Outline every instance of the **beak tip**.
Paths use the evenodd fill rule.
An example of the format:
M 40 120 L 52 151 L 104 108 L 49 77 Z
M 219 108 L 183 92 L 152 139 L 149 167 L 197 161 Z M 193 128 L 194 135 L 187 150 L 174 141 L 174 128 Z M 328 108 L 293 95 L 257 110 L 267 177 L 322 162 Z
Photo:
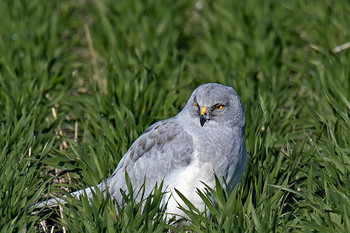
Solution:
M 201 124 L 202 128 L 207 120 L 202 114 L 200 117 L 200 126 Z

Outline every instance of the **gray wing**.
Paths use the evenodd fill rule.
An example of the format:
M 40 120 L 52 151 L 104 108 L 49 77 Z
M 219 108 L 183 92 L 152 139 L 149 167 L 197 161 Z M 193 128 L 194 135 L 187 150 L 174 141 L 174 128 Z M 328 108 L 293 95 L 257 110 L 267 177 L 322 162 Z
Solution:
M 156 183 L 160 184 L 163 179 L 173 171 L 182 167 L 188 166 L 192 160 L 194 150 L 192 136 L 185 131 L 174 119 L 164 120 L 151 126 L 135 141 L 118 165 L 112 176 L 108 178 L 107 183 L 110 194 L 119 202 L 120 202 L 122 198 L 120 190 L 127 191 L 125 176 L 125 172 L 126 170 L 134 189 L 137 191 L 141 188 L 145 180 L 146 184 L 146 195 L 150 194 Z

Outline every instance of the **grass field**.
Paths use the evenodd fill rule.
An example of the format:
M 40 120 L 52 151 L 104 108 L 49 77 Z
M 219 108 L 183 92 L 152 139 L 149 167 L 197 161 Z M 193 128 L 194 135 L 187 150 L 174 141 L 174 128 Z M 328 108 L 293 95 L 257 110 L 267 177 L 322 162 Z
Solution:
M 177 232 L 188 230 L 196 232 L 350 232 L 350 45 L 350 2 L 346 0 L 275 1 L 241 0 L 223 1 L 188 0 L 184 1 L 152 0 L 139 1 L 129 0 L 74 1 L 2 0 L 0 7 L 0 232 L 66 231 L 71 232 L 166 232 L 170 228 Z M 187 229 L 175 229 L 162 219 L 163 210 L 159 206 L 161 194 L 159 190 L 148 201 L 144 210 L 128 196 L 128 206 L 121 208 L 119 218 L 113 202 L 98 192 L 90 205 L 86 199 L 68 198 L 72 204 L 56 209 L 32 213 L 30 206 L 52 195 L 60 195 L 99 183 L 109 176 L 134 140 L 152 123 L 172 116 L 181 110 L 193 90 L 199 85 L 208 82 L 217 82 L 234 87 L 240 95 L 246 111 L 246 135 L 249 158 L 248 166 L 240 184 L 229 197 L 219 184 L 215 193 L 218 204 L 207 203 L 212 215 L 210 219 L 193 209 L 187 213 L 192 223 Z

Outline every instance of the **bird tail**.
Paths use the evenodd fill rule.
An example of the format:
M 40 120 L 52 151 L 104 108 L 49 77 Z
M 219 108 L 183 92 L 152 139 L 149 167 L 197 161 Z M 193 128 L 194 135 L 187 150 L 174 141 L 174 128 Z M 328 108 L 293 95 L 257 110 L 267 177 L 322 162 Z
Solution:
M 63 205 L 67 203 L 66 199 L 67 195 L 63 195 L 65 196 L 50 199 L 33 205 L 29 208 L 31 209 L 32 208 L 37 209 L 47 207 L 52 207 L 60 205 Z M 89 198 L 88 199 L 92 198 L 92 193 L 95 192 L 95 187 L 93 186 L 87 188 L 70 193 L 73 197 L 79 198 L 80 196 L 85 195 Z M 101 189 L 105 186 L 100 184 L 97 187 L 102 191 L 104 191 L 104 189 Z

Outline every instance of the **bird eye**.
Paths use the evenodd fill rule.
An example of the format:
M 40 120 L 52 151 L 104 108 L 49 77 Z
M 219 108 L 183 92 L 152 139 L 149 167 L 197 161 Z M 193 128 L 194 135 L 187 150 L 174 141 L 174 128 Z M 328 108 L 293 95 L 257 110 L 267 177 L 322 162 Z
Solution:
M 198 106 L 198 104 L 199 103 L 195 102 L 195 106 Z
M 225 106 L 223 105 L 218 105 L 214 108 L 219 109 L 221 109 Z

